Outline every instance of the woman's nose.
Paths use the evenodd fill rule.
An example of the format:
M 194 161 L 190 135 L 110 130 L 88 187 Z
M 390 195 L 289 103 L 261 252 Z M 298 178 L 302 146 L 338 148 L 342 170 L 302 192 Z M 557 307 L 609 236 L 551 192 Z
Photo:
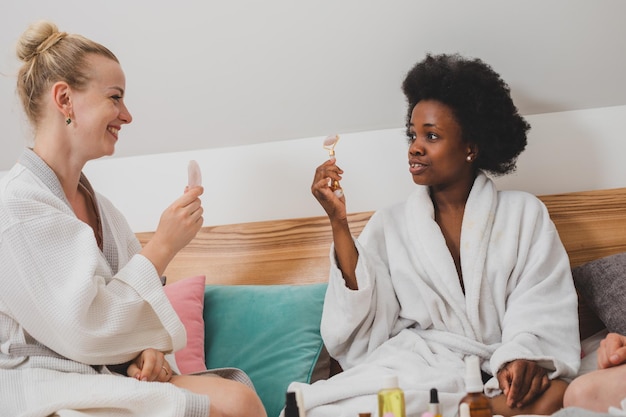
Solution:
M 409 154 L 412 155 L 422 155 L 424 154 L 424 150 L 423 146 L 417 142 L 417 139 L 410 144 L 409 149 Z
M 127 107 L 124 105 L 119 117 L 123 122 L 127 124 L 132 122 L 132 116 L 129 111 Z

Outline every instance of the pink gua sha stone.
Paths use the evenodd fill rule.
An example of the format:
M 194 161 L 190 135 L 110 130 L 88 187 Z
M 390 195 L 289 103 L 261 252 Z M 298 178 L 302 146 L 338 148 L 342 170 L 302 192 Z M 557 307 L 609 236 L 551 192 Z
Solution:
M 202 179 L 201 172 L 200 168 L 198 164 L 195 160 L 190 160 L 188 166 L 188 186 L 189 188 L 202 185 Z

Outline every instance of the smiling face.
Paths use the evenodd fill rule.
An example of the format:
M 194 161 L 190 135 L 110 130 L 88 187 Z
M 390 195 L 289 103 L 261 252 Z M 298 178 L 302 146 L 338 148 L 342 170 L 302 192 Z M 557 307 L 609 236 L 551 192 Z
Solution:
M 119 131 L 122 125 L 132 122 L 132 117 L 124 103 L 125 77 L 120 64 L 108 58 L 97 55 L 92 55 L 87 58 L 89 80 L 84 90 L 73 90 L 71 114 L 72 122 L 75 132 L 76 144 L 87 159 L 94 159 L 114 153 Z
M 412 111 L 409 128 L 409 170 L 416 184 L 431 186 L 435 189 L 444 189 L 456 185 L 462 185 L 472 184 L 475 174 L 472 163 L 476 155 L 474 147 L 470 143 L 463 141 L 461 128 L 451 108 L 441 102 L 433 100 L 421 100 Z

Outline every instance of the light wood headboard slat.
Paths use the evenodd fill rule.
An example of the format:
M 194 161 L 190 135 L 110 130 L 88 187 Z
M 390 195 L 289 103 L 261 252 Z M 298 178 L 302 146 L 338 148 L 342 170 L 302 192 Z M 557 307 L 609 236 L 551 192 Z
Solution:
M 579 192 L 552 195 L 540 196 L 548 208 L 570 258 L 570 264 L 574 267 L 598 258 L 626 251 L 626 188 L 611 189 Z
M 303 284 L 327 281 L 329 265 L 329 250 L 332 239 L 330 226 L 326 216 L 203 227 L 194 240 L 176 256 L 166 271 L 169 283 L 189 276 L 204 274 L 209 284 L 260 284 Z M 626 251 L 626 188 L 539 196 L 548 208 L 568 252 L 572 267 L 597 258 Z M 352 232 L 358 236 L 373 212 L 361 212 L 348 215 Z M 151 238 L 153 232 L 136 234 L 143 245 Z

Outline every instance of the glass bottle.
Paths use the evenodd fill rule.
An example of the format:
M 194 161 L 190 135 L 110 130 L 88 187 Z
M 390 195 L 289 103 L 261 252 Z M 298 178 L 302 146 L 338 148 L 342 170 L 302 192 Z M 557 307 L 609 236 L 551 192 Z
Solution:
M 469 413 L 470 417 L 492 417 L 493 415 L 490 401 L 484 393 L 484 386 L 482 381 L 479 358 L 476 356 L 468 356 L 465 360 L 466 369 L 465 374 L 466 396 L 462 398 L 459 404 L 467 404 L 469 408 Z
M 386 376 L 383 381 L 383 387 L 378 393 L 378 417 L 406 417 L 404 393 L 398 386 L 398 380 L 397 376 L 393 375 L 391 376 Z

